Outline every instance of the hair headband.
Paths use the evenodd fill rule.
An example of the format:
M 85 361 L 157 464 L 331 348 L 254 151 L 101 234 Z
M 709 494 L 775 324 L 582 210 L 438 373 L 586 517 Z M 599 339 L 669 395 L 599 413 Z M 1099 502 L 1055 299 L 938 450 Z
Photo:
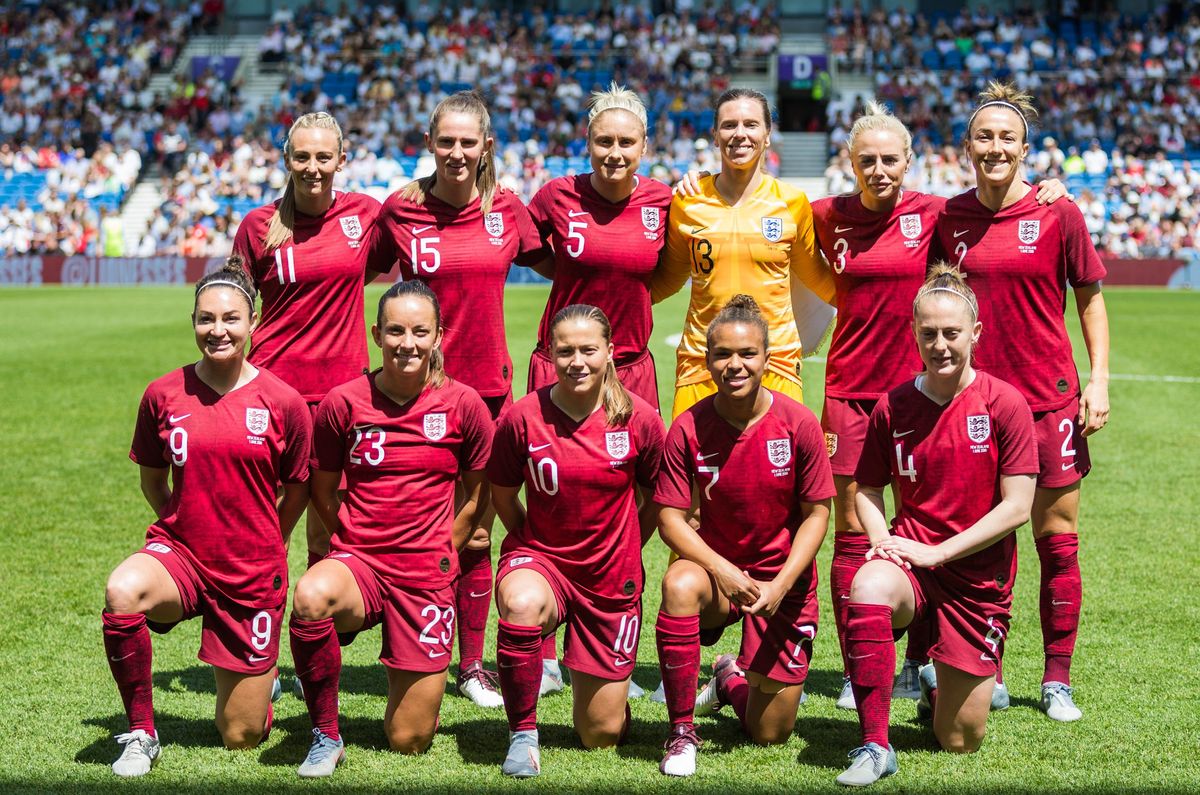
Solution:
M 215 279 L 205 283 L 196 290 L 196 296 L 205 289 L 212 286 L 230 286 L 242 292 L 247 298 L 252 310 L 254 307 L 254 299 L 248 291 L 243 287 L 235 282 L 229 280 Z
M 969 119 L 968 124 L 968 130 L 974 119 L 980 111 L 990 106 L 1000 106 L 1008 108 L 1014 111 L 1021 119 L 1023 123 L 1026 139 L 1028 139 L 1029 133 L 1029 125 L 1023 112 L 1015 105 L 1009 102 L 1001 100 L 991 100 L 980 105 L 973 113 Z
M 915 314 L 916 304 L 920 299 L 933 292 L 948 292 L 964 300 L 972 311 L 972 314 L 977 316 L 977 307 L 975 302 L 966 294 L 953 288 L 949 287 L 938 286 L 936 287 L 925 288 L 920 290 L 914 302 L 914 312 Z

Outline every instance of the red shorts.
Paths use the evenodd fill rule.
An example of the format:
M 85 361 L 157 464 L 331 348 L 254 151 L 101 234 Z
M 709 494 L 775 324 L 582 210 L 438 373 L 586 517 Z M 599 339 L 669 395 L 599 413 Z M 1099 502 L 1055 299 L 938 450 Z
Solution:
M 626 389 L 651 405 L 656 411 L 660 411 L 655 363 L 651 352 L 647 349 L 637 358 L 616 368 L 618 378 Z M 531 392 L 544 386 L 557 382 L 557 374 L 553 363 L 547 354 L 539 349 L 535 349 L 530 358 L 527 391 Z
M 998 672 L 1011 616 L 1011 591 L 990 585 L 971 586 L 968 590 L 947 582 L 938 569 L 912 568 L 903 570 L 907 575 L 915 593 L 916 609 L 911 627 L 927 632 L 931 643 L 928 652 L 930 658 L 976 676 L 991 676 Z
M 807 677 L 812 651 L 812 644 L 818 628 L 819 611 L 816 576 L 810 576 L 799 579 L 794 588 L 783 598 L 777 611 L 772 617 L 744 614 L 733 603 L 724 624 L 714 628 L 700 629 L 700 643 L 706 646 L 714 645 L 721 637 L 725 627 L 742 621 L 743 629 L 737 664 L 744 671 L 753 672 L 771 680 L 788 685 L 803 684 Z
M 549 562 L 536 552 L 525 549 L 518 549 L 501 557 L 498 563 L 497 589 L 505 576 L 516 569 L 529 569 L 543 576 L 549 584 L 555 599 L 560 627 L 565 625 L 563 662 L 569 669 L 610 681 L 624 680 L 632 675 L 636 661 L 641 625 L 641 594 L 619 600 L 602 599 L 578 589 Z
M 853 477 L 864 445 L 870 415 L 878 399 L 843 399 L 826 396 L 824 400 L 821 422 L 831 466 L 834 475 Z
M 433 589 L 395 585 L 378 576 L 374 570 L 359 558 L 348 552 L 334 552 L 327 557 L 345 565 L 353 574 L 363 599 L 366 614 L 363 626 L 354 632 L 338 633 L 341 646 L 349 645 L 359 633 L 382 624 L 382 639 L 380 660 L 386 667 L 408 671 L 432 673 L 446 670 L 449 666 L 456 621 L 454 585 Z
M 1035 433 L 1040 471 L 1037 480 L 1037 486 L 1044 488 L 1062 488 L 1076 483 L 1089 473 L 1091 466 L 1087 440 L 1081 433 L 1081 428 L 1077 423 L 1080 402 L 1077 396 L 1068 405 L 1056 410 L 1034 413 Z
M 493 421 L 498 422 L 503 415 L 513 404 L 513 398 L 511 390 L 502 395 L 492 396 L 481 396 L 483 401 L 487 407 Z
M 201 642 L 197 658 L 216 667 L 243 674 L 258 675 L 270 671 L 278 660 L 281 626 L 287 600 L 266 608 L 245 606 L 228 598 L 205 583 L 192 563 L 163 542 L 156 541 L 147 544 L 140 552 L 156 559 L 166 568 L 180 594 L 183 614 L 179 622 L 163 623 L 147 620 L 147 626 L 156 633 L 165 634 L 181 622 L 198 616 L 202 618 Z

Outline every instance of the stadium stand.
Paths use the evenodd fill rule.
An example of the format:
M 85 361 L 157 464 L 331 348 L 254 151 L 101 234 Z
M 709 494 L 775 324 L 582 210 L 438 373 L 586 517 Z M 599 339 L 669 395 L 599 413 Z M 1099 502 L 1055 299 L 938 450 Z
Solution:
M 901 9 L 845 12 L 836 7 L 829 13 L 828 36 L 831 53 L 843 70 L 871 73 L 876 95 L 888 103 L 913 132 L 915 155 L 909 188 L 951 196 L 973 185 L 973 176 L 959 149 L 975 96 L 989 78 L 1011 79 L 1031 94 L 1041 113 L 1036 125 L 1028 167 L 1029 178 L 1059 177 L 1075 192 L 1097 245 L 1108 254 L 1131 257 L 1176 256 L 1194 247 L 1200 220 L 1195 198 L 1200 182 L 1200 77 L 1200 15 L 1195 6 L 1177 19 L 1167 7 L 1147 17 L 1108 16 L 1054 20 L 1032 11 L 997 17 L 983 8 L 951 15 L 922 16 Z M 861 110 L 861 103 L 830 103 L 831 158 L 826 178 L 830 192 L 853 190 L 854 180 L 844 142 L 852 120 Z

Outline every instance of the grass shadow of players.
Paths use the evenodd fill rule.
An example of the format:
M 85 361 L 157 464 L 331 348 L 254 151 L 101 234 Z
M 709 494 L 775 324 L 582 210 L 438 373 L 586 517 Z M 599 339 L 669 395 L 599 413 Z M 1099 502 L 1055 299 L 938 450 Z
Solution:
M 174 692 L 204 693 L 212 695 L 216 694 L 215 679 L 212 665 L 194 665 L 189 667 L 173 670 L 162 670 L 153 672 L 152 679 L 154 690 Z
M 159 736 L 171 744 L 186 747 L 221 747 L 222 741 L 213 719 L 184 718 L 157 711 L 155 711 L 155 725 Z M 75 759 L 76 763 L 110 765 L 120 754 L 120 748 L 114 740 L 115 736 L 128 731 L 128 719 L 121 712 L 104 717 L 93 717 L 84 719 L 81 725 L 100 728 L 105 732 L 105 736 L 94 741 L 77 752 Z
M 818 767 L 840 770 L 847 767 L 847 753 L 862 744 L 860 728 L 857 722 L 823 717 L 805 718 L 802 713 L 798 719 L 794 733 L 805 741 L 805 746 L 797 756 L 797 763 Z M 939 747 L 928 724 L 908 721 L 900 723 L 892 723 L 889 727 L 889 739 L 895 747 L 907 750 L 924 750 L 937 751 Z
M 805 683 L 805 693 L 810 696 L 821 696 L 835 699 L 839 697 L 844 681 L 843 675 L 840 671 L 817 669 L 810 668 Z

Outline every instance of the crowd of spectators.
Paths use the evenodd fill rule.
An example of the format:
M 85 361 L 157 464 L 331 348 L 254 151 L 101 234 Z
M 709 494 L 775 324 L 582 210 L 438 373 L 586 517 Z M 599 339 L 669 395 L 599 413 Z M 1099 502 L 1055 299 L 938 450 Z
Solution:
M 875 96 L 887 102 L 914 134 L 915 160 L 908 179 L 911 188 L 949 196 L 973 186 L 973 175 L 959 148 L 977 95 L 988 79 L 1010 79 L 1033 96 L 1039 114 L 1033 129 L 1027 175 L 1034 180 L 1050 176 L 1061 178 L 1075 191 L 1098 246 L 1116 256 L 1173 256 L 1192 249 L 1199 230 L 1200 185 L 1192 163 L 1200 164 L 1200 9 L 1171 4 L 1144 18 L 1123 17 L 1112 12 L 1098 18 L 1081 18 L 1070 12 L 1053 20 L 1031 9 L 1000 17 L 981 5 L 953 16 L 930 18 L 901 9 L 864 12 L 857 6 L 846 12 L 835 6 L 829 14 L 830 51 L 842 70 L 872 73 Z M 831 150 L 835 153 L 826 174 L 830 192 L 853 190 L 853 177 L 844 145 L 852 121 L 862 110 L 861 97 L 830 103 Z

